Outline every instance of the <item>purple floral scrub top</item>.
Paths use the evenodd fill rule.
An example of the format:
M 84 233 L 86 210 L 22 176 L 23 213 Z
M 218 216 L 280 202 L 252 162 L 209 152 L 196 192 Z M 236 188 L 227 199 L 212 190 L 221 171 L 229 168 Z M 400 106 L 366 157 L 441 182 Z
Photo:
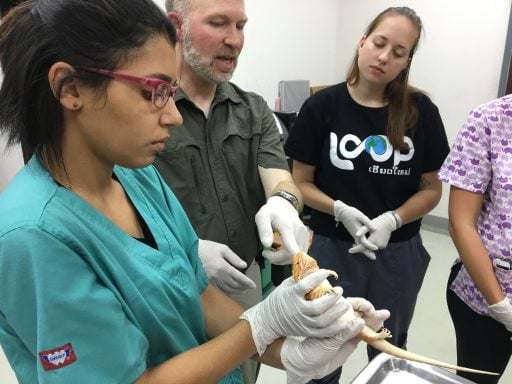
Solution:
M 512 271 L 495 266 L 498 259 L 512 264 L 511 248 L 512 241 L 512 95 L 508 95 L 477 107 L 471 111 L 438 175 L 439 179 L 449 184 L 471 192 L 483 194 L 483 204 L 477 223 L 477 227 L 483 243 L 495 265 L 494 269 L 503 291 L 508 297 L 512 299 Z M 486 301 L 463 266 L 450 288 L 473 310 L 481 314 L 488 314 Z

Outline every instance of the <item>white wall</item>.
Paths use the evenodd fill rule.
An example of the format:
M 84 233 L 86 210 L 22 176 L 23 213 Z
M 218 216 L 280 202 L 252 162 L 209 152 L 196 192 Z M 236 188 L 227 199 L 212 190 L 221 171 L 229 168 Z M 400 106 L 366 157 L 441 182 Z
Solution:
M 4 137 L 0 135 L 0 192 L 4 189 L 15 174 L 21 168 L 23 164 L 23 160 L 20 148 L 16 147 L 10 148 L 6 150 L 6 141 Z
M 165 9 L 165 0 L 155 0 L 153 1 L 163 9 Z
M 246 29 L 246 42 L 233 81 L 243 88 L 257 92 L 264 97 L 272 109 L 277 94 L 279 80 L 310 80 L 311 84 L 330 84 L 340 78 L 336 64 L 338 12 L 341 2 L 337 0 L 246 0 L 246 10 L 249 20 Z
M 21 150 L 19 147 L 12 147 L 6 150 L 6 138 L 0 135 L 0 192 L 2 191 L 12 178 L 16 172 L 20 169 L 23 164 L 23 160 Z M 0 69 L 0 86 L 2 82 L 2 74 Z

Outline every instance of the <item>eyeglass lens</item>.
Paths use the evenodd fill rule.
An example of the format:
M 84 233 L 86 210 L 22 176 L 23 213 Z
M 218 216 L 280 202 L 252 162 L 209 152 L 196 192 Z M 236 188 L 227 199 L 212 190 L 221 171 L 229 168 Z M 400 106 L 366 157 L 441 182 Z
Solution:
M 160 108 L 164 107 L 168 100 L 171 94 L 171 86 L 167 84 L 161 83 L 156 87 L 155 92 L 155 98 L 154 102 L 156 106 Z

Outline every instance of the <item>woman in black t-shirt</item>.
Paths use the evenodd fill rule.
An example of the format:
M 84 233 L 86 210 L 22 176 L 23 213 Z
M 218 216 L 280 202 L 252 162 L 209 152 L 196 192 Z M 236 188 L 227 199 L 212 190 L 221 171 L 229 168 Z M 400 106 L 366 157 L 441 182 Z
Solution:
M 436 206 L 440 199 L 442 190 L 436 174 L 449 150 L 447 139 L 438 109 L 427 95 L 408 84 L 409 68 L 422 31 L 422 22 L 412 9 L 405 7 L 388 8 L 374 19 L 361 39 L 346 81 L 318 92 L 306 101 L 299 114 L 285 146 L 286 154 L 293 159 L 293 175 L 303 194 L 305 203 L 313 209 L 310 224 L 314 234 L 311 252 L 321 267 L 336 270 L 341 277 L 338 283 L 343 286 L 345 296 L 365 296 L 376 308 L 388 308 L 392 315 L 385 325 L 393 332 L 392 343 L 405 348 L 408 328 L 412 319 L 416 299 L 426 271 L 430 257 L 423 247 L 419 233 L 421 218 Z M 316 383 L 339 383 L 340 370 Z M 369 358 L 374 357 L 377 352 L 369 349 Z

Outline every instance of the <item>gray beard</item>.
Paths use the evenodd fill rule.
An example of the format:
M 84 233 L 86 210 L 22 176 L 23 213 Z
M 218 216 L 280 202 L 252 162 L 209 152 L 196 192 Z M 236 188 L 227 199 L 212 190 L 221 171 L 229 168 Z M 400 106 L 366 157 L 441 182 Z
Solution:
M 205 57 L 201 56 L 199 52 L 192 46 L 187 27 L 185 29 L 183 39 L 183 57 L 184 61 L 196 74 L 209 82 L 219 85 L 231 79 L 234 73 L 228 73 L 221 75 L 216 75 L 212 68 L 212 61 Z

